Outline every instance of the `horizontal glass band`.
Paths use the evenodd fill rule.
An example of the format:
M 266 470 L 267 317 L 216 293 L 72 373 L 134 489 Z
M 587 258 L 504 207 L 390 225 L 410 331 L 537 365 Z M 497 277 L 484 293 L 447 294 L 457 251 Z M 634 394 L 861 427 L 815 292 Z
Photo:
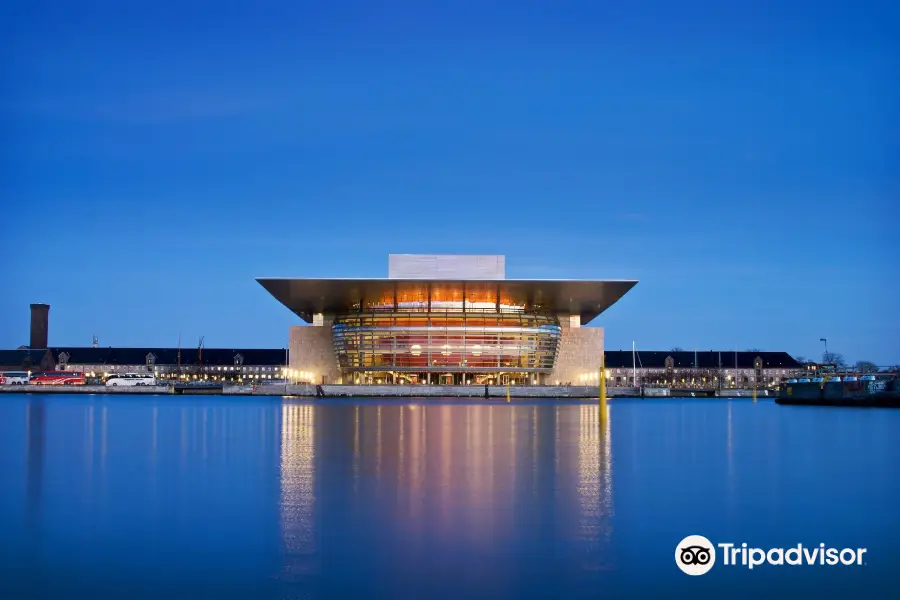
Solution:
M 558 348 L 560 329 L 556 316 L 531 313 L 437 313 L 413 314 L 372 312 L 367 313 L 338 315 L 332 328 L 334 349 L 341 368 L 346 371 L 377 370 L 434 372 L 463 371 L 496 372 L 547 372 L 552 369 Z

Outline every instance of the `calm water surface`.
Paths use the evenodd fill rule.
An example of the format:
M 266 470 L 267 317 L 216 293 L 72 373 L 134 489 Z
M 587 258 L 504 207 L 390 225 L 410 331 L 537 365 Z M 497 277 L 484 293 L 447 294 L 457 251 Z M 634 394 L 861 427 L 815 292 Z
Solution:
M 771 401 L 707 400 L 614 401 L 604 424 L 595 403 L 524 402 L 477 404 L 455 401 L 296 401 L 210 398 L 0 395 L 0 597 L 233 598 L 553 598 L 821 596 L 900 597 L 900 411 L 825 409 L 775 406 Z M 704 577 L 687 577 L 674 565 L 675 546 L 688 534 L 762 547 L 810 545 L 869 548 L 861 567 L 716 567 Z

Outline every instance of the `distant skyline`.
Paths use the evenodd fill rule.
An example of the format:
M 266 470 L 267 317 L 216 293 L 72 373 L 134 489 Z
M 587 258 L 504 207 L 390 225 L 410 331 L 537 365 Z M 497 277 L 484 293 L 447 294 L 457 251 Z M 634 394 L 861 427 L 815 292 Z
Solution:
M 254 281 L 256 277 L 386 277 L 388 253 L 505 254 L 508 278 L 638 278 L 639 285 L 593 323 L 606 328 L 606 348 L 762 349 L 820 358 L 825 337 L 830 351 L 884 365 L 900 363 L 897 207 L 900 196 L 900 9 L 888 1 L 740 2 L 715 7 L 706 2 L 560 3 L 282 2 L 265 5 L 160 0 L 156 2 L 11 2 L 0 7 L 0 122 L 0 244 L 7 268 L 0 300 L 0 348 L 28 344 L 29 303 L 50 303 L 50 345 L 89 345 L 95 333 L 103 346 L 156 346 L 193 345 L 204 335 L 207 347 L 283 347 L 296 318 Z

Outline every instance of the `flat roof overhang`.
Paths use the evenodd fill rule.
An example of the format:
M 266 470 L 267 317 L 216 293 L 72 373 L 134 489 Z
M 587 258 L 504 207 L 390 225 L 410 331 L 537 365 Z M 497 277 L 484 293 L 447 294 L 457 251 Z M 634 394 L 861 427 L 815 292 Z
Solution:
M 443 288 L 458 286 L 464 290 L 468 285 L 475 289 L 496 288 L 498 297 L 509 297 L 522 301 L 528 306 L 540 306 L 541 310 L 561 314 L 580 315 L 582 324 L 588 323 L 612 305 L 637 284 L 636 280 L 469 280 L 462 281 L 407 279 L 311 279 L 289 278 L 256 278 L 258 282 L 280 302 L 306 322 L 311 323 L 315 313 L 340 314 L 354 312 L 354 306 L 358 306 L 370 299 L 381 299 L 392 290 L 439 286 Z

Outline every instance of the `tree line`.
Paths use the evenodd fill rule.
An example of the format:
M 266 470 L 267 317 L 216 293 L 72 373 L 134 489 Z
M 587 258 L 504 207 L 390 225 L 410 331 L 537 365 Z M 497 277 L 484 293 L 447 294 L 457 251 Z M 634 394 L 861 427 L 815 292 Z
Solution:
M 823 352 L 821 364 L 832 364 L 839 368 L 848 368 L 850 366 L 842 354 L 834 352 Z M 852 365 L 853 369 L 858 372 L 864 374 L 869 374 L 878 372 L 879 368 L 873 361 L 861 360 Z M 799 363 L 804 364 L 815 362 L 802 356 L 794 357 Z M 671 351 L 676 352 L 681 352 L 686 351 L 680 347 L 673 347 Z M 900 371 L 900 365 L 896 365 L 890 369 L 896 371 Z M 748 352 L 759 352 L 759 349 L 749 349 Z
M 839 368 L 846 368 L 850 366 L 842 354 L 834 352 L 823 352 L 821 364 L 832 364 Z M 863 374 L 869 374 L 878 372 L 879 368 L 874 362 L 865 360 L 859 360 L 853 366 L 854 370 Z M 809 360 L 799 355 L 796 360 L 801 363 L 809 363 L 814 361 Z M 898 367 L 893 367 L 893 370 L 900 370 Z

